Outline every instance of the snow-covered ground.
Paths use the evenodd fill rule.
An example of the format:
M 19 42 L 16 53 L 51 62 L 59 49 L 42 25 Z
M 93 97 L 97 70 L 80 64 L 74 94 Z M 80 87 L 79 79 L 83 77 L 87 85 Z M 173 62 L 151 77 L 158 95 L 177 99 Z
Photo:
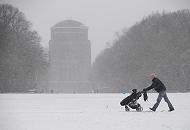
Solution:
M 168 96 L 175 107 L 175 111 L 171 112 L 167 112 L 168 108 L 166 104 L 163 99 L 160 105 L 156 112 L 151 112 L 147 109 L 155 103 L 157 96 L 156 92 L 155 94 L 149 94 L 149 102 L 144 102 L 141 97 L 139 102 L 144 108 L 143 112 L 137 112 L 133 110 L 130 112 L 125 112 L 123 107 L 120 106 L 119 103 L 127 94 L 0 94 L 0 130 L 190 130 L 190 93 L 175 93 L 168 94 Z

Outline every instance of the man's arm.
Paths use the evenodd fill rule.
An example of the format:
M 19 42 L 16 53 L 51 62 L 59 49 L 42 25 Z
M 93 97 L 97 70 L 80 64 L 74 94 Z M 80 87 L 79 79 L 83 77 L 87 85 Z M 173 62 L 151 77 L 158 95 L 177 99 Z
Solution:
M 148 91 L 154 88 L 155 88 L 156 84 L 154 81 L 151 85 L 152 86 L 150 86 L 146 88 L 142 90 L 144 91 Z

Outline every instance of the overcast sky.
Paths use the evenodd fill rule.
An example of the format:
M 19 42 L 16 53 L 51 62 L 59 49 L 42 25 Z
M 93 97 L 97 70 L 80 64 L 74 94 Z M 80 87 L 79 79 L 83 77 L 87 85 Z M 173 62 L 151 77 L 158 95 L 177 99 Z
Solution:
M 111 42 L 115 37 L 115 32 L 121 32 L 124 28 L 128 28 L 134 24 L 139 21 L 144 17 L 154 12 L 162 12 L 163 10 L 168 11 L 173 11 L 181 9 L 190 9 L 190 0 L 0 0 L 1 2 L 5 3 L 9 3 L 13 5 L 25 14 L 27 20 L 28 20 L 33 24 L 33 28 L 39 33 L 42 38 L 42 42 L 43 46 L 48 47 L 48 42 L 50 39 L 50 27 L 63 20 L 70 19 L 76 20 L 81 22 L 89 27 L 89 40 L 91 41 L 92 51 L 92 59 L 94 59 L 105 47 L 106 42 Z

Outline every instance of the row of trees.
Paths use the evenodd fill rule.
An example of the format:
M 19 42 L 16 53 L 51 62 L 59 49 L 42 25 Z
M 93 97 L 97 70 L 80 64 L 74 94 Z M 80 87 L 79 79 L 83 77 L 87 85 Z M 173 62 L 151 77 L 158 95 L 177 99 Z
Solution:
M 141 89 L 147 86 L 149 73 L 156 72 L 160 78 L 164 81 L 170 91 L 190 91 L 190 56 L 190 10 L 181 10 L 176 12 L 162 13 L 155 13 L 145 18 L 141 21 L 137 23 L 127 30 L 126 30 L 114 40 L 113 45 L 104 50 L 96 59 L 93 65 L 91 76 L 91 80 L 95 88 L 94 89 L 100 92 L 124 92 L 129 91 L 133 88 Z M 0 92 L 25 92 L 30 89 L 39 88 L 40 80 L 47 74 L 48 70 L 47 54 L 44 53 L 44 49 L 40 45 L 40 37 L 36 31 L 32 30 L 30 22 L 26 20 L 24 14 L 14 7 L 8 4 L 0 4 Z
M 43 49 L 40 45 L 40 38 L 37 32 L 33 30 L 32 30 L 30 22 L 26 20 L 26 19 L 23 13 L 21 12 L 16 8 L 8 4 L 0 4 L 0 91 L 3 92 L 24 92 L 31 88 L 35 88 L 38 86 L 36 86 L 39 80 L 40 76 L 46 73 L 47 69 L 47 54 L 46 56 Z
M 165 13 L 166 12 L 161 13 L 163 14 L 157 13 L 150 15 L 134 25 L 126 31 L 123 32 L 114 42 L 113 46 L 106 49 L 97 57 L 93 65 L 92 80 L 96 88 L 97 88 L 101 91 L 122 92 L 128 91 L 134 88 L 138 88 L 142 90 L 142 88 L 147 86 L 148 81 L 148 75 L 153 72 L 157 73 L 160 78 L 164 81 L 170 91 L 190 91 L 189 81 L 190 77 L 190 35 L 190 10 L 180 10 L 180 11 Z

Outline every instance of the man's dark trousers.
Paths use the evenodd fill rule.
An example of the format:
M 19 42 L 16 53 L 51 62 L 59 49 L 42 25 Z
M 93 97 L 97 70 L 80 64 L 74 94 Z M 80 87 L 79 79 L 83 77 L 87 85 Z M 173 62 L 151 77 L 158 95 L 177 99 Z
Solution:
M 167 103 L 170 110 L 173 110 L 174 108 L 170 101 L 169 100 L 167 96 L 166 91 L 160 91 L 158 96 L 156 104 L 151 108 L 155 111 L 159 105 L 162 99 L 163 97 L 166 103 Z

